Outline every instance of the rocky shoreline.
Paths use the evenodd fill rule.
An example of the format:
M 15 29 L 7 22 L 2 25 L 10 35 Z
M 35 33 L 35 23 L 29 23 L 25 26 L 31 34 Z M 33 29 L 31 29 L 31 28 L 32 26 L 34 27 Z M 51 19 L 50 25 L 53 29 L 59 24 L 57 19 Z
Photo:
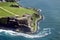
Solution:
M 4 17 L 0 18 L 0 29 L 2 29 L 7 28 L 5 29 L 10 30 L 8 29 L 18 32 L 29 33 L 27 34 L 32 34 L 36 32 L 37 32 L 38 28 L 37 25 L 38 27 L 37 22 L 43 18 L 41 14 L 38 13 L 42 10 L 39 9 L 28 7 L 29 8 L 25 7 L 21 6 L 23 5 L 17 6 L 19 5 L 12 5 L 10 6 L 21 8 L 21 7 L 26 9 L 30 9 L 34 11 L 34 13 L 32 14 L 26 14 L 22 15 L 22 17 L 17 16 L 9 17 Z M 2 26 L 2 27 L 1 28 L 1 26 Z M 6 27 L 3 27 L 4 26 Z M 12 29 L 10 29 L 10 28 L 11 28 Z
M 38 22 L 42 20 L 43 18 L 43 16 L 39 13 L 41 12 L 40 9 L 36 9 L 34 8 L 37 13 L 39 14 L 39 18 L 38 19 L 37 18 L 35 22 L 36 30 L 34 31 L 32 31 L 32 33 L 36 33 L 38 30 Z

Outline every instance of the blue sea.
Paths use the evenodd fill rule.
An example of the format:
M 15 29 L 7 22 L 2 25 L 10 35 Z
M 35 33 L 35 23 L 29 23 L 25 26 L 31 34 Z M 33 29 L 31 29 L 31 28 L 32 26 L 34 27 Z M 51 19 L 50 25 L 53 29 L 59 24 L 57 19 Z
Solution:
M 0 40 L 60 40 L 60 0 L 20 0 L 19 3 L 21 5 L 25 7 L 29 7 L 34 8 L 41 9 L 40 15 L 41 13 L 43 16 L 43 20 L 42 20 L 38 22 L 38 26 L 39 30 L 38 28 L 38 33 L 29 35 L 30 34 L 18 33 L 8 30 L 7 31 L 5 30 L 0 29 Z

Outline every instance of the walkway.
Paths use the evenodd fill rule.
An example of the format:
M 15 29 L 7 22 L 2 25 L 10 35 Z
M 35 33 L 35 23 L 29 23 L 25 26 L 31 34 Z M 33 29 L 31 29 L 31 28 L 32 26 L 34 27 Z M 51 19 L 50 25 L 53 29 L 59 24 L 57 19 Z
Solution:
M 11 12 L 8 10 L 2 7 L 0 7 L 0 9 L 1 9 L 15 16 L 20 16 L 16 14 L 12 12 Z

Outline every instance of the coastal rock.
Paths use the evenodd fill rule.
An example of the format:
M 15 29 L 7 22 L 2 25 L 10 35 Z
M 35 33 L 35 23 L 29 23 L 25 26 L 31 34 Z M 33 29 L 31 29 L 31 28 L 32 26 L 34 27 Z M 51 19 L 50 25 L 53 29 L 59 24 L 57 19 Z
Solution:
M 0 29 L 4 29 L 11 30 L 19 32 L 25 32 L 23 33 L 31 32 L 31 30 L 28 26 L 28 20 L 26 18 L 22 17 L 22 18 L 10 17 L 3 17 L 5 18 L 0 18 Z

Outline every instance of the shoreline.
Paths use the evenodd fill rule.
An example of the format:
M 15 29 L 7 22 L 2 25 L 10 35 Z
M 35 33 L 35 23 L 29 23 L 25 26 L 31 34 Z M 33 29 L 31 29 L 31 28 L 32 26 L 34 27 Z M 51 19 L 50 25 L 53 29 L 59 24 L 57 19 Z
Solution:
M 41 11 L 41 8 L 40 11 L 38 11 L 37 10 L 40 10 L 38 9 L 36 9 L 36 11 L 37 12 L 38 12 L 39 16 L 39 17 L 40 18 L 36 19 L 35 24 L 35 30 L 31 32 L 33 33 L 33 34 L 37 32 L 38 28 L 38 21 L 40 21 L 44 18 L 43 17 L 40 13 Z

